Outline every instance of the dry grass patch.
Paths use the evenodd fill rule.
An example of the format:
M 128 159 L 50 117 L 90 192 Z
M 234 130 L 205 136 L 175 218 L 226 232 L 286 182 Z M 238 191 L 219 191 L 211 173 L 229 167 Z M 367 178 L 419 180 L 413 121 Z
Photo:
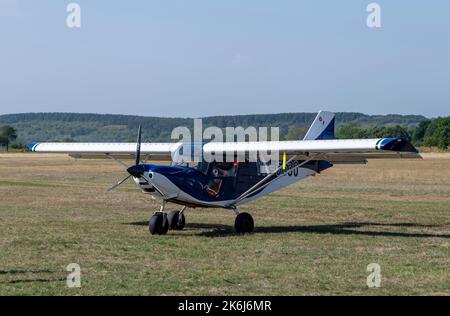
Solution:
M 237 237 L 233 232 L 234 214 L 225 210 L 188 210 L 186 231 L 171 232 L 166 236 L 149 236 L 145 222 L 159 204 L 140 193 L 131 182 L 111 194 L 105 190 L 123 176 L 123 170 L 112 161 L 74 160 L 62 155 L 0 154 L 0 294 L 69 294 L 152 294 L 237 295 L 358 294 L 367 295 L 390 294 L 450 294 L 450 154 L 424 154 L 424 160 L 374 160 L 365 166 L 339 166 L 243 207 L 254 216 L 257 227 L 255 234 Z M 70 289 L 65 286 L 66 266 L 72 262 L 80 263 L 82 270 L 82 289 Z M 373 261 L 382 266 L 382 288 L 369 290 L 366 285 L 366 267 Z

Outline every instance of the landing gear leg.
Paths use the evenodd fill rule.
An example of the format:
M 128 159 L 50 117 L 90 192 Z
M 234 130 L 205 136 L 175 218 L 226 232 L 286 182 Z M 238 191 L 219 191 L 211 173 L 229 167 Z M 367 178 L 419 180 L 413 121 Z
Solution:
M 161 235 L 165 235 L 168 231 L 169 225 L 167 217 L 167 215 L 164 211 L 165 207 L 165 201 L 163 201 L 161 206 L 160 211 L 157 212 L 150 218 L 149 223 L 149 230 L 152 235 L 156 234 Z
M 185 206 L 179 211 L 173 211 L 169 213 L 167 217 L 169 225 L 169 229 L 174 230 L 183 230 L 183 229 L 185 225 L 185 218 L 184 214 L 183 214 L 186 208 L 186 206 Z
M 238 208 L 236 207 L 234 210 L 237 215 L 235 221 L 235 227 L 236 233 L 241 234 L 252 233 L 254 229 L 254 221 L 251 215 L 247 213 L 240 213 Z

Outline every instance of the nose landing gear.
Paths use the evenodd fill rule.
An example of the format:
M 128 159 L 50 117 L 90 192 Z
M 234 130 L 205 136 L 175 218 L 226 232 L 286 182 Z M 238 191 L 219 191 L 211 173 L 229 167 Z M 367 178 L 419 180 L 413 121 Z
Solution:
M 149 223 L 149 230 L 152 235 L 156 234 L 161 235 L 163 235 L 167 233 L 169 228 L 169 224 L 168 222 L 167 215 L 164 211 L 166 202 L 164 201 L 163 201 L 161 206 L 159 212 L 157 212 L 150 218 Z
M 168 224 L 167 214 L 162 212 L 157 212 L 150 218 L 149 223 L 149 230 L 152 235 L 156 234 L 161 235 L 163 235 L 167 233 L 169 228 L 169 222 Z

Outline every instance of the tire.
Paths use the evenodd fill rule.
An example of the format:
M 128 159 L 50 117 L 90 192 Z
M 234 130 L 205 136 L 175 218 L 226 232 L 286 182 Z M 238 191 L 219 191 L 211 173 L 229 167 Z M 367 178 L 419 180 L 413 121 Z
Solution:
M 169 229 L 174 230 L 183 230 L 185 225 L 185 217 L 183 213 L 181 213 L 181 219 L 179 222 L 180 211 L 173 211 L 169 213 L 167 217 Z
M 149 230 L 152 235 L 158 234 L 159 235 L 163 235 L 167 233 L 169 227 L 166 213 L 157 213 L 151 217 L 149 221 Z
M 241 234 L 252 233 L 254 229 L 254 223 L 253 219 L 251 215 L 247 213 L 241 213 L 236 217 L 235 222 L 235 229 L 238 234 Z

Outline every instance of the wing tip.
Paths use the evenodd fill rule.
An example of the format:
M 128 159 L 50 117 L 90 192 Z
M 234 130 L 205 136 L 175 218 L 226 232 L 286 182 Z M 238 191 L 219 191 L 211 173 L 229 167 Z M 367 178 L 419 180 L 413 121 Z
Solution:
M 419 152 L 410 142 L 405 139 L 401 138 L 385 138 L 387 139 L 382 139 L 381 142 L 377 143 L 377 147 L 378 146 L 380 150 L 386 150 L 399 152 L 404 153 L 408 153 L 419 154 Z
M 34 152 L 36 147 L 39 143 L 38 142 L 34 142 L 28 145 L 28 149 L 30 152 Z

